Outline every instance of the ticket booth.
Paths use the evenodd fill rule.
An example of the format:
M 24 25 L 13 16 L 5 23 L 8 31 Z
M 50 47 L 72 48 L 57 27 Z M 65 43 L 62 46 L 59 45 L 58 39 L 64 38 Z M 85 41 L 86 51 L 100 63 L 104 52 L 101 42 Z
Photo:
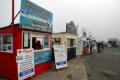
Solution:
M 51 42 L 53 26 L 52 21 L 53 18 L 52 17 L 53 14 L 45 9 L 27 0 L 22 0 L 21 3 L 20 18 L 20 22 L 17 24 L 12 25 L 14 26 L 8 26 L 0 28 L 0 76 L 13 80 L 18 80 L 18 66 L 16 61 L 17 51 L 19 49 L 34 49 L 34 67 L 35 74 L 31 77 L 37 76 L 37 75 L 42 73 L 50 69 L 51 69 Z
M 0 76 L 10 79 L 15 80 L 17 80 L 18 73 L 16 60 L 17 52 L 18 49 L 24 49 L 33 48 L 34 50 L 34 61 L 35 69 L 35 73 L 34 77 L 35 76 L 50 69 L 51 67 L 51 33 L 48 33 L 36 31 L 24 30 L 19 28 L 19 24 L 16 24 L 15 27 L 16 30 L 13 32 L 15 32 L 13 35 L 12 28 L 13 27 L 9 27 L 1 28 L 0 31 Z
M 73 58 L 76 57 L 76 49 L 77 37 L 78 25 L 77 27 L 73 21 L 68 22 L 70 23 L 66 23 L 66 32 L 63 32 L 53 33 L 52 37 L 53 41 L 53 45 L 65 45 L 67 57 L 68 60 Z
M 53 33 L 52 36 L 53 41 L 53 45 L 65 45 L 66 50 L 65 48 L 66 51 L 67 57 L 68 60 L 76 57 L 76 50 L 77 36 L 75 35 L 64 32 L 59 32 L 61 33 Z

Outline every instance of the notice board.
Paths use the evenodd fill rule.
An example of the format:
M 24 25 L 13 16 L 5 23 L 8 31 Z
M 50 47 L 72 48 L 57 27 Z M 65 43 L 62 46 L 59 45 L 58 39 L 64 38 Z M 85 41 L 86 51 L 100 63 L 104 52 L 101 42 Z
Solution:
M 63 45 L 54 45 L 54 53 L 55 59 L 56 69 L 58 69 L 63 68 L 68 66 L 67 61 L 67 55 L 65 50 L 65 46 Z
M 21 49 L 17 50 L 17 55 L 16 60 L 18 68 L 18 80 L 23 80 L 32 76 L 33 74 L 34 76 L 34 50 L 32 49 Z

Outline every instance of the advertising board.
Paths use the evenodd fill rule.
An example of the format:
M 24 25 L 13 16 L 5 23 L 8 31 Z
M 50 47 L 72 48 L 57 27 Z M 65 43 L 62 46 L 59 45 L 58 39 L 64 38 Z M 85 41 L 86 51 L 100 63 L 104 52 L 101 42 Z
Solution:
M 34 50 L 32 49 L 21 49 L 17 50 L 17 55 L 16 60 L 18 68 L 18 80 L 23 80 L 32 76 L 33 74 L 34 76 Z
M 56 66 L 56 69 L 58 69 L 62 68 L 67 67 L 67 55 L 65 50 L 65 46 L 63 45 L 54 45 L 54 53 Z
M 52 52 L 51 49 L 48 49 L 44 50 L 36 50 L 34 53 L 34 63 L 35 65 L 43 63 L 51 60 L 52 56 Z
M 77 35 L 77 27 L 73 24 L 75 23 L 71 21 L 71 22 L 66 24 L 66 32 L 69 33 Z
M 28 0 L 22 0 L 21 3 L 20 18 L 20 28 L 25 29 L 34 30 L 46 32 L 52 32 L 53 28 L 53 14 L 45 9 L 39 6 Z

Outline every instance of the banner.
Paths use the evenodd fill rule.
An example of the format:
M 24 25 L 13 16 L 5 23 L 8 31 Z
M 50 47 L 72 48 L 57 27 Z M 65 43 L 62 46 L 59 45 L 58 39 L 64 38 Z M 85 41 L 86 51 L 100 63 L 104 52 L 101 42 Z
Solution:
M 36 50 L 34 53 L 34 63 L 35 65 L 43 63 L 51 60 L 52 56 L 52 52 L 51 49 L 48 49 L 44 50 Z
M 26 0 L 22 0 L 21 3 L 21 8 L 20 12 L 21 10 L 20 17 L 20 28 L 24 29 L 33 30 L 41 31 L 48 32 L 52 32 L 53 28 L 53 14 L 45 9 L 37 5 L 30 1 Z
M 16 60 L 18 67 L 18 80 L 23 80 L 32 76 L 32 74 L 33 76 L 35 72 L 34 71 L 34 50 L 32 49 L 21 49 L 17 50 L 17 55 Z
M 63 45 L 54 45 L 54 53 L 56 66 L 56 69 L 58 69 L 62 68 L 67 67 L 67 55 L 65 50 L 65 46 Z

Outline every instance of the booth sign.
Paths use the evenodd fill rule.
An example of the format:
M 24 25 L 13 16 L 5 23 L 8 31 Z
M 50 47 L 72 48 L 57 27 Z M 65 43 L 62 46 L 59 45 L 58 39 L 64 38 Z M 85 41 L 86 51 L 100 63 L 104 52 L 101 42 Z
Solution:
M 56 69 L 67 67 L 67 55 L 65 50 L 65 46 L 63 45 L 54 45 L 54 53 L 55 57 Z
M 53 18 L 53 14 L 45 9 L 37 5 L 30 1 L 26 0 L 22 0 L 21 3 L 21 8 L 20 13 L 21 11 L 20 16 L 20 28 L 24 29 L 33 30 L 47 32 L 52 32 L 53 28 L 53 23 L 52 25 L 53 21 L 52 22 Z
M 66 24 L 66 32 L 68 33 L 77 35 L 77 27 L 73 24 L 75 23 L 71 21 L 71 22 Z
M 18 80 L 23 80 L 32 76 L 33 74 L 34 76 L 34 50 L 32 49 L 21 49 L 17 50 L 17 55 L 16 60 L 18 67 Z

